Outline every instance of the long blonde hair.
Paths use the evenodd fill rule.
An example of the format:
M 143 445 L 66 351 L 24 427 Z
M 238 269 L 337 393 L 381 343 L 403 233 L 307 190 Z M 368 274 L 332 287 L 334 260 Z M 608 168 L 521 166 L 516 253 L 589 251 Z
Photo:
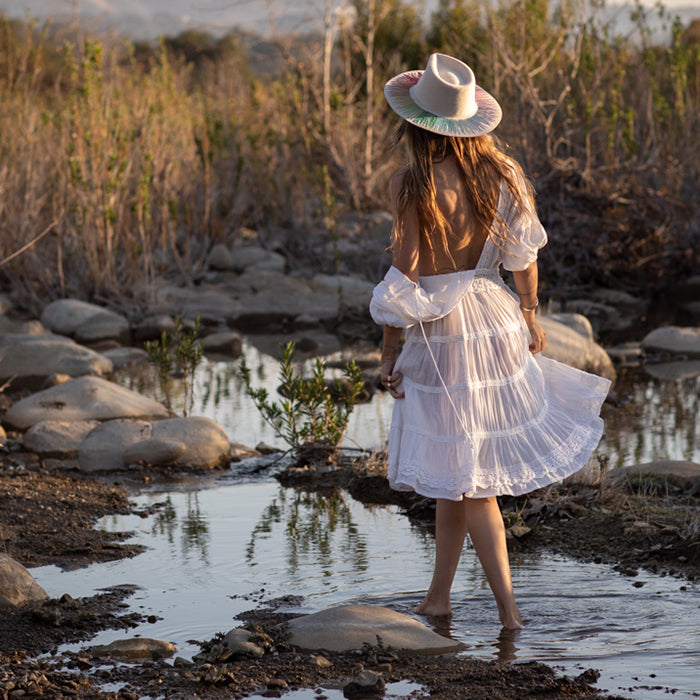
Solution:
M 494 136 L 488 134 L 475 137 L 452 137 L 434 133 L 418 127 L 402 119 L 396 127 L 391 143 L 396 148 L 405 138 L 408 157 L 398 195 L 397 206 L 397 221 L 410 204 L 416 203 L 421 236 L 434 259 L 437 243 L 451 258 L 449 240 L 456 236 L 439 208 L 432 164 L 453 155 L 462 175 L 468 203 L 480 229 L 485 230 L 500 249 L 513 237 L 506 222 L 523 214 L 534 215 L 534 201 L 532 188 L 518 163 L 504 154 Z M 505 215 L 499 216 L 498 208 L 502 182 L 511 195 Z M 395 224 L 391 248 L 395 248 L 400 243 L 401 229 Z

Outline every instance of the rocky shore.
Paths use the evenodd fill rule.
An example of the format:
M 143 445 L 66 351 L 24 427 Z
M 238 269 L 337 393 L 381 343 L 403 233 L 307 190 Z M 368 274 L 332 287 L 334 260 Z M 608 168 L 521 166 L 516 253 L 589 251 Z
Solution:
M 287 269 L 286 257 L 247 234 L 233 247 L 217 246 L 210 253 L 209 268 L 195 287 L 187 288 L 163 281 L 155 290 L 147 313 L 131 315 L 70 298 L 48 303 L 39 319 L 25 319 L 8 295 L 0 295 L 0 531 L 4 554 L 0 555 L 0 698 L 27 696 L 125 698 L 166 693 L 168 697 L 242 697 L 255 691 L 276 696 L 293 687 L 343 687 L 347 697 L 382 693 L 384 685 L 412 679 L 428 694 L 459 698 L 468 682 L 475 698 L 521 698 L 525 688 L 529 697 L 599 697 L 592 669 L 571 680 L 540 664 L 497 665 L 467 659 L 452 652 L 426 657 L 428 627 L 417 647 L 406 642 L 415 619 L 386 621 L 389 626 L 401 625 L 404 642 L 393 642 L 390 649 L 374 648 L 377 630 L 370 626 L 367 643 L 335 650 L 330 642 L 289 641 L 289 628 L 274 609 L 253 611 L 243 620 L 245 632 L 229 631 L 202 644 L 202 655 L 193 661 L 175 658 L 167 640 L 141 640 L 125 648 L 87 648 L 84 652 L 51 657 L 37 671 L 34 656 L 53 652 L 64 641 L 88 641 L 99 629 L 132 627 L 136 618 L 123 607 L 130 591 L 115 590 L 75 602 L 69 594 L 53 601 L 36 585 L 26 567 L 52 563 L 67 568 L 138 554 L 139 549 L 120 542 L 127 536 L 94 531 L 95 520 L 104 514 L 134 512 L 124 487 L 113 483 L 123 477 L 147 480 L 165 474 L 199 473 L 229 468 L 238 460 L 260 453 L 252 446 L 241 446 L 210 418 L 174 415 L 161 402 L 112 382 L 115 367 L 147 364 L 143 343 L 172 332 L 178 319 L 189 325 L 201 319 L 204 353 L 232 359 L 241 354 L 242 333 L 283 333 L 308 355 L 328 353 L 351 341 L 373 350 L 379 336 L 366 311 L 373 284 L 346 270 L 334 275 Z M 612 562 L 628 577 L 641 567 L 694 580 L 700 573 L 697 544 L 700 467 L 691 463 L 637 465 L 612 477 L 603 469 L 581 482 L 503 502 L 512 548 L 543 547 L 585 559 Z M 613 379 L 619 366 L 641 365 L 653 376 L 668 379 L 700 375 L 700 328 L 693 324 L 655 327 L 639 341 L 602 348 L 596 337 L 618 338 L 646 318 L 647 303 L 620 292 L 593 290 L 583 298 L 568 300 L 565 308 L 553 299 L 540 319 L 548 338 L 547 356 Z M 387 487 L 381 453 L 357 460 L 345 455 L 334 468 L 295 464 L 278 476 L 285 484 L 302 489 L 343 488 L 365 503 L 397 503 L 417 522 L 429 528 L 433 505 L 425 499 L 393 492 Z M 378 214 L 363 228 L 341 239 L 354 243 L 353 256 L 384 245 L 390 223 Z M 697 319 L 700 280 L 692 279 L 682 293 L 685 318 Z M 379 389 L 376 366 L 364 372 L 368 395 Z M 122 686 L 118 692 L 99 689 L 105 681 Z

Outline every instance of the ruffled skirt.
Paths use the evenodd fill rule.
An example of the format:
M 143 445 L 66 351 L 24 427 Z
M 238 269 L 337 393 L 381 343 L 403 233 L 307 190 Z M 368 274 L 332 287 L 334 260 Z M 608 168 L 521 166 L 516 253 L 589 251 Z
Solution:
M 529 352 L 529 334 L 516 300 L 501 281 L 486 277 L 474 279 L 461 301 L 443 318 L 413 326 L 406 331 L 406 341 L 395 368 L 402 373 L 405 398 L 395 402 L 389 439 L 389 482 L 397 490 L 412 490 L 427 497 L 460 500 L 464 497 L 485 497 L 504 494 L 519 495 L 564 479 L 584 466 L 601 438 L 603 426 L 599 413 L 611 381 Z M 421 285 L 430 287 L 431 278 L 422 278 Z

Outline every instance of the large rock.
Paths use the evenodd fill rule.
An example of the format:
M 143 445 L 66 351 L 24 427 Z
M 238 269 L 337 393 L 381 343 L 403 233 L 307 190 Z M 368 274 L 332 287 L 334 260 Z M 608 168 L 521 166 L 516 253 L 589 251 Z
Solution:
M 4 553 L 0 553 L 0 608 L 26 605 L 31 602 L 47 600 L 49 596 L 22 565 Z
M 121 418 L 164 418 L 169 415 L 165 407 L 160 403 L 98 377 L 81 377 L 29 396 L 12 405 L 5 415 L 4 421 L 13 427 L 24 430 L 44 420 L 60 421 L 109 420 Z
M 64 335 L 74 337 L 80 342 L 98 342 L 104 340 L 116 340 L 120 342 L 128 342 L 129 334 L 129 322 L 124 316 L 100 306 L 75 299 L 61 299 L 50 303 L 45 307 L 41 317 L 42 324 L 51 331 Z
M 38 336 L 46 333 L 46 330 L 39 321 L 33 320 L 20 320 L 12 319 L 0 314 L 0 336 L 5 336 L 9 334 L 16 335 L 21 335 Z
M 85 438 L 99 423 L 93 420 L 81 421 L 48 421 L 39 422 L 31 427 L 23 436 L 23 443 L 26 450 L 38 454 L 43 457 L 70 458 L 77 456 L 80 445 Z
M 20 336 L 18 342 L 10 342 L 7 338 L 0 346 L 0 383 L 12 378 L 12 388 L 28 387 L 34 388 L 42 385 L 49 376 L 56 374 L 64 374 L 73 377 L 108 374 L 112 372 L 113 366 L 109 359 L 66 338 L 52 336 L 47 338 L 39 337 Z
M 205 469 L 228 465 L 230 461 L 230 442 L 224 429 L 213 420 L 202 417 L 188 417 L 167 419 L 151 423 L 146 421 L 117 420 L 109 421 L 98 426 L 88 434 L 80 446 L 78 459 L 81 470 L 88 472 L 120 470 L 136 463 L 143 463 L 150 466 L 161 466 L 192 467 Z
M 230 291 L 222 291 L 216 287 L 200 287 L 193 289 L 164 285 L 155 291 L 157 306 L 169 314 L 185 319 L 194 320 L 198 315 L 206 325 L 225 325 L 228 319 L 240 312 L 241 304 Z
M 700 328 L 688 327 L 669 326 L 656 329 L 647 334 L 642 341 L 642 347 L 648 352 L 657 352 L 669 354 L 673 356 L 683 356 L 688 359 L 700 359 Z
M 464 646 L 457 641 L 440 636 L 418 621 L 411 617 L 383 607 L 366 605 L 347 605 L 292 619 L 288 623 L 289 643 L 298 648 L 309 650 L 345 651 L 362 649 L 366 645 L 376 645 L 379 638 L 384 646 L 394 649 L 426 653 L 443 653 L 460 649 Z
M 588 334 L 584 335 L 569 327 L 545 315 L 539 315 L 536 319 L 546 333 L 546 342 L 543 355 L 573 367 L 613 380 L 617 377 L 614 365 L 605 350 L 591 339 Z
M 338 297 L 341 307 L 352 309 L 364 310 L 368 308 L 374 287 L 372 282 L 348 275 L 336 275 L 316 274 L 312 280 L 313 289 Z

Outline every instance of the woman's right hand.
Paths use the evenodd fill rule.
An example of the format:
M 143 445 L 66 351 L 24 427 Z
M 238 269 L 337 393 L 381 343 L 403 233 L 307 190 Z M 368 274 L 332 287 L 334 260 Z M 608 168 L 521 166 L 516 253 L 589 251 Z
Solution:
M 405 392 L 398 391 L 397 388 L 402 382 L 402 374 L 399 372 L 394 372 L 394 367 L 396 359 L 395 357 L 383 357 L 382 360 L 380 380 L 383 385 L 394 399 L 401 399 L 405 398 Z
M 531 319 L 525 318 L 526 323 L 529 331 L 531 340 L 530 339 L 529 348 L 533 354 L 540 352 L 545 348 L 546 336 L 545 332 L 534 319 L 534 312 Z

